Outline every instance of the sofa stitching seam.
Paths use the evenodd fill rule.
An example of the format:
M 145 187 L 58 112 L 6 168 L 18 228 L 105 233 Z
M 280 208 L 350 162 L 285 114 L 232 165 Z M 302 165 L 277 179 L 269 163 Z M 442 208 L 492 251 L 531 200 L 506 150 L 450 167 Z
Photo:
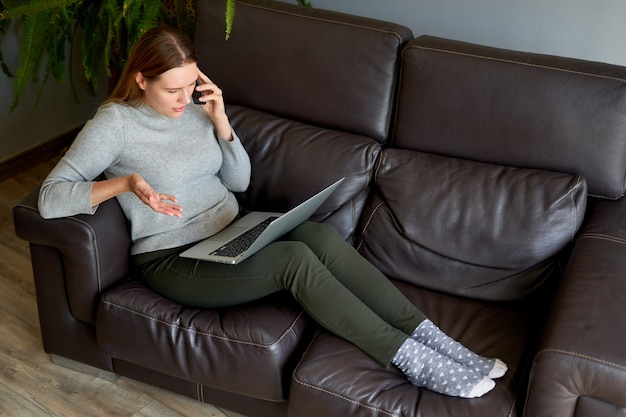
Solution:
M 569 193 L 570 199 L 570 201 L 572 206 L 573 222 L 572 228 L 570 236 L 570 241 L 574 241 L 573 240 L 575 236 L 577 220 L 577 215 L 576 204 L 574 196 L 573 190 Z
M 621 365 L 595 357 L 583 354 L 577 353 L 555 348 L 546 348 L 539 352 L 537 356 L 538 356 L 542 353 L 558 353 L 580 358 L 583 359 L 589 360 L 621 369 L 626 371 L 626 366 Z
M 325 389 L 320 387 L 314 386 L 303 381 L 297 377 L 297 372 L 303 362 L 305 362 L 307 356 L 317 337 L 318 331 L 312 341 L 301 356 L 301 357 L 292 374 L 292 381 L 303 386 L 329 394 L 345 400 L 359 406 L 384 413 L 389 415 L 392 417 L 400 417 L 400 415 L 395 413 L 391 413 L 391 412 L 370 406 L 364 404 L 356 401 L 334 392 Z
M 354 198 L 350 200 L 352 216 L 352 229 L 353 233 L 358 229 L 359 218 L 357 216 L 357 209 Z M 368 167 L 370 163 L 375 164 L 377 159 L 374 156 L 378 145 L 370 145 L 366 154 L 367 161 Z M 371 185 L 370 176 L 369 174 L 366 179 L 366 183 L 363 188 L 362 192 L 367 192 L 368 187 Z
M 581 234 L 578 238 L 579 240 L 584 239 L 593 239 L 606 240 L 615 243 L 622 244 L 626 244 L 626 239 L 606 234 L 589 232 L 590 233 L 585 233 Z
M 309 16 L 288 11 L 284 10 L 277 10 L 257 5 L 246 3 L 241 3 L 241 6 L 246 6 L 263 10 L 275 13 L 279 13 L 295 17 L 335 24 L 363 29 L 370 30 L 382 33 L 390 34 L 396 37 L 399 42 L 403 41 L 402 40 L 402 36 L 396 31 L 377 28 L 369 26 L 339 21 L 328 18 Z
M 365 239 L 365 235 L 374 216 L 377 212 L 381 206 L 385 205 L 385 201 L 380 201 L 374 208 L 370 214 L 369 214 L 360 234 L 360 238 L 358 243 L 355 248 L 359 251 L 363 244 Z M 382 151 L 377 157 L 376 165 L 374 169 L 373 176 L 373 184 L 376 184 L 377 180 L 382 164 Z
M 362 229 L 360 240 L 357 246 L 357 250 L 361 250 L 360 249 L 363 244 L 365 239 L 365 235 L 374 216 L 377 212 L 385 203 L 386 202 L 382 201 L 377 204 L 368 217 L 366 222 L 363 228 Z
M 595 74 L 582 71 L 569 70 L 569 69 L 518 61 L 511 59 L 500 58 L 476 54 L 454 51 L 438 48 L 430 47 L 419 45 L 411 45 L 407 48 L 414 48 L 436 52 L 452 54 L 466 57 L 482 59 L 499 62 L 513 64 L 535 68 L 551 70 L 563 72 L 578 75 L 588 76 L 590 77 L 615 81 L 626 84 L 626 80 L 616 77 L 598 74 Z
M 583 183 L 583 179 L 582 176 L 578 176 L 576 185 L 570 190 L 569 195 L 572 206 L 573 216 L 574 221 L 572 226 L 571 235 L 570 241 L 574 241 L 577 229 L 578 215 L 577 217 L 578 212 L 576 203 L 575 194 L 581 187 Z
M 165 321 L 157 318 L 120 305 L 107 300 L 103 300 L 103 303 L 120 309 L 158 323 L 188 332 L 221 340 L 264 348 L 270 348 L 278 344 L 285 338 L 287 334 L 291 333 L 296 323 L 300 320 L 304 313 L 301 311 L 288 327 L 277 340 L 270 344 L 264 344 L 242 340 L 234 339 L 229 337 L 221 336 L 191 328 L 182 326 L 178 324 Z
M 65 220 L 76 222 L 81 224 L 88 228 L 90 232 L 91 236 L 91 240 L 94 246 L 95 251 L 96 255 L 95 257 L 96 267 L 96 273 L 98 288 L 99 293 L 102 293 L 101 273 L 99 252 L 96 235 L 97 235 L 93 227 L 88 223 L 78 219 L 74 217 L 66 217 Z M 39 211 L 30 206 L 21 204 L 17 204 L 13 209 L 14 211 L 16 207 L 20 207 L 29 211 L 39 214 Z
M 94 247 L 95 257 L 95 261 L 96 265 L 95 267 L 99 294 L 102 290 L 101 275 L 100 260 L 97 239 L 97 234 L 92 226 L 88 223 L 74 217 L 66 217 L 65 220 L 74 222 L 78 223 L 82 225 L 88 229 L 91 235 L 91 241 Z M 34 212 L 39 213 L 38 211 L 26 206 L 22 206 Z
M 356 400 L 351 399 L 346 396 L 326 389 L 321 387 L 315 386 L 311 384 L 304 382 L 297 378 L 294 378 L 295 382 L 308 388 L 320 391 L 327 394 L 332 395 L 336 397 L 344 400 L 361 407 L 385 414 L 394 417 L 400 417 L 400 414 L 379 408 L 379 407 L 370 406 Z
M 100 259 L 97 240 L 97 235 L 95 231 L 92 226 L 88 223 L 78 219 L 70 217 L 70 219 L 79 223 L 83 225 L 90 230 L 92 237 L 92 242 L 94 246 L 95 254 L 96 272 L 98 288 L 99 293 L 102 293 L 101 272 L 100 263 Z

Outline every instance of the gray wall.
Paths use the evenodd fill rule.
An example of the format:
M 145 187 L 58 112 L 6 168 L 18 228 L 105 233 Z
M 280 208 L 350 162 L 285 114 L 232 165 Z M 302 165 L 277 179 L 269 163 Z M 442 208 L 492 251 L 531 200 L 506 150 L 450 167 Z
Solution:
M 607 62 L 626 66 L 626 46 L 622 43 L 626 37 L 626 1 L 620 0 L 383 0 L 310 0 L 314 7 L 334 10 L 394 21 L 410 27 L 416 35 L 427 34 L 505 48 Z M 103 91 L 95 98 L 89 97 L 83 87 L 78 83 L 80 102 L 75 102 L 68 83 L 49 82 L 39 105 L 33 109 L 37 88 L 32 88 L 14 113 L 9 115 L 8 110 L 12 101 L 11 80 L 0 74 L 0 161 L 68 130 L 90 118 L 105 96 Z M 3 42 L 2 49 L 11 68 L 15 69 L 20 27 L 14 27 L 11 33 Z
M 73 68 L 74 80 L 79 102 L 74 99 L 70 83 L 66 76 L 66 82 L 58 82 L 51 77 L 47 83 L 36 107 L 35 106 L 40 90 L 39 85 L 30 85 L 21 97 L 18 107 L 9 115 L 9 110 L 13 102 L 13 80 L 0 71 L 0 162 L 15 155 L 78 126 L 91 117 L 97 107 L 104 100 L 106 88 L 103 89 L 97 97 L 90 96 L 80 77 L 80 58 L 75 58 L 76 62 Z M 0 46 L 8 66 L 13 73 L 17 66 L 19 43 L 22 28 L 20 24 L 14 24 Z M 106 84 L 106 79 L 102 79 L 102 83 Z
M 626 1 L 622 0 L 384 0 L 310 0 L 315 7 L 356 14 L 396 22 L 411 28 L 415 36 L 425 34 L 472 42 L 497 47 L 599 61 L 626 66 Z

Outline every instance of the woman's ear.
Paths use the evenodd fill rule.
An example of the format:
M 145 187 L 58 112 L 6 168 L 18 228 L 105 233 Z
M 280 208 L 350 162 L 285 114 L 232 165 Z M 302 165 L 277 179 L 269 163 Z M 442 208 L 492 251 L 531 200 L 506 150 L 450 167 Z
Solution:
M 141 90 L 145 90 L 146 86 L 146 80 L 142 73 L 141 72 L 137 72 L 135 76 L 135 80 L 137 84 Z

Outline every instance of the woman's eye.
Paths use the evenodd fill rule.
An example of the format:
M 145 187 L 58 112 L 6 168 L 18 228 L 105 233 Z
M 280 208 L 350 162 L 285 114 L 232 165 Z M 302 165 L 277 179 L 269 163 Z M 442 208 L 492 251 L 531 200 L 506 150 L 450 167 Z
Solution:
M 178 91 L 176 90 L 168 90 L 167 92 L 171 94 L 174 94 Z

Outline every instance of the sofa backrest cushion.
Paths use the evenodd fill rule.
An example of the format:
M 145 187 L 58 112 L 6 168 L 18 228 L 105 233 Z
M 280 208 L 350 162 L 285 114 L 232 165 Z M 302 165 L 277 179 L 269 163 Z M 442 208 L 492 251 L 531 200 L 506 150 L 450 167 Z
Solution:
M 529 295 L 544 282 L 556 256 L 572 241 L 583 220 L 587 198 L 585 179 L 580 176 L 543 170 L 515 168 L 398 149 L 384 149 L 375 172 L 375 192 L 366 205 L 362 218 L 362 234 L 357 241 L 360 252 L 390 277 L 445 292 L 475 298 L 504 301 L 523 298 Z
M 404 50 L 397 120 L 393 142 L 397 147 L 511 166 L 545 169 L 583 175 L 587 181 L 590 194 L 612 199 L 623 196 L 626 173 L 626 68 L 613 65 L 498 49 L 432 37 L 424 36 L 409 43 Z
M 227 103 L 250 107 L 290 119 L 318 126 L 369 136 L 380 142 L 385 141 L 389 133 L 401 47 L 414 36 L 409 29 L 401 25 L 319 9 L 278 2 L 258 1 L 237 1 L 235 17 L 230 40 L 224 41 L 224 16 L 225 0 L 204 0 L 197 2 L 195 43 L 198 51 L 199 66 L 223 91 Z
M 382 146 L 372 138 L 312 126 L 244 107 L 228 106 L 231 121 L 250 156 L 252 165 L 252 179 L 247 191 L 238 195 L 238 200 L 245 209 L 283 212 L 295 206 L 341 177 L 345 177 L 344 181 L 314 215 L 313 220 L 326 222 L 335 226 L 343 237 L 350 240 L 355 230 L 369 191 L 376 159 Z

